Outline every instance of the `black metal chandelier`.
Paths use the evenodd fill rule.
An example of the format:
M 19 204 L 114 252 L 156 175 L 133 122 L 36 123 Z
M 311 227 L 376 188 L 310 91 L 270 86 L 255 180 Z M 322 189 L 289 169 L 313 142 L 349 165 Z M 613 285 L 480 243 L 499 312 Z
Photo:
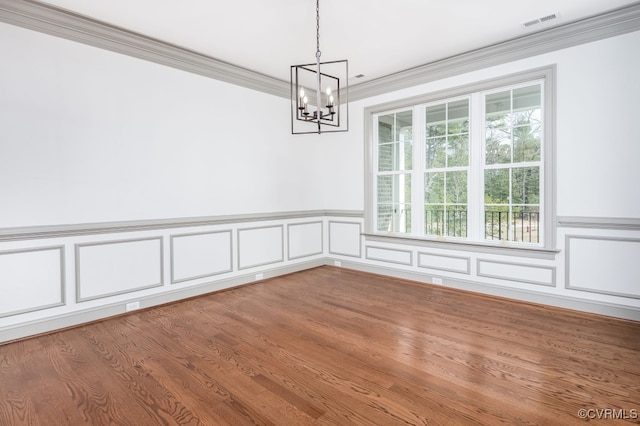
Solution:
M 296 65 L 291 66 L 291 101 L 292 133 L 297 134 L 340 132 L 348 131 L 348 60 L 321 62 L 320 35 L 319 0 L 316 0 L 317 46 L 315 63 Z

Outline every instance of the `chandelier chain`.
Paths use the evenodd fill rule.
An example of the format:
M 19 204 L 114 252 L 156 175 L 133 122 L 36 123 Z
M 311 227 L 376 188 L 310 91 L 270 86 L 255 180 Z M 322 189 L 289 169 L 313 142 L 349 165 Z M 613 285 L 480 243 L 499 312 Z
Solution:
M 319 0 L 316 0 L 316 16 L 317 26 L 316 25 L 317 32 L 317 47 L 316 56 L 318 59 L 321 55 L 320 46 L 320 25 L 319 4 Z

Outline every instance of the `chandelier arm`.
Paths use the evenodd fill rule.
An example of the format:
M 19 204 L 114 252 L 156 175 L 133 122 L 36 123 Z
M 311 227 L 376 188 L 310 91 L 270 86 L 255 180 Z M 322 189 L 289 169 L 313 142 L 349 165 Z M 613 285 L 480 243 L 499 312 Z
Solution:
M 316 28 L 317 32 L 317 46 L 316 57 L 320 57 L 321 56 L 320 45 L 320 23 L 319 4 L 319 0 L 316 0 L 316 18 L 317 24 Z
M 317 104 L 316 108 L 317 118 L 316 116 L 318 133 L 319 135 L 321 132 L 322 109 L 321 92 L 321 80 L 320 59 L 321 55 L 320 46 L 320 23 L 319 4 L 319 0 L 316 0 L 317 39 L 316 64 L 316 75 L 317 79 L 316 92 L 316 100 Z

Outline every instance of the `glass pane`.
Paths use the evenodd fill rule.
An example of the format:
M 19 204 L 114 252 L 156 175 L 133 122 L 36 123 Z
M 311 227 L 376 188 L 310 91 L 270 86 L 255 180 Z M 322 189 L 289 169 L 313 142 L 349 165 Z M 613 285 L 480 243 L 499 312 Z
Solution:
M 394 114 L 382 116 L 378 117 L 378 142 L 380 143 L 389 142 L 393 141 L 393 132 Z
M 425 207 L 425 235 L 443 236 L 445 228 L 445 214 L 444 205 L 430 205 Z
M 444 173 L 425 173 L 425 203 L 430 204 L 439 203 L 443 203 L 445 198 L 444 195 Z
M 386 205 L 379 204 L 377 207 L 377 231 L 391 232 L 392 231 L 393 205 Z
M 485 186 L 485 204 L 509 204 L 509 169 L 493 169 L 489 170 L 485 170 L 485 178 L 484 182 Z
M 438 137 L 436 138 L 430 138 L 426 140 L 425 148 L 426 154 L 426 168 L 437 168 L 446 166 L 446 137 Z
M 393 146 L 394 144 L 389 143 L 378 145 L 378 171 L 392 171 L 394 166 L 393 155 L 394 155 Z
M 413 146 L 411 140 L 405 142 L 401 142 L 397 143 L 397 151 L 396 158 L 398 162 L 396 166 L 396 170 L 412 170 L 412 156 Z
M 490 240 L 508 240 L 510 231 L 509 220 L 509 214 L 508 207 L 490 206 L 485 206 L 485 239 Z
M 412 141 L 400 142 L 380 144 L 378 147 L 378 171 L 396 171 L 411 170 L 412 166 Z
M 523 126 L 515 127 L 513 130 L 513 140 L 514 144 L 513 149 L 513 162 L 539 161 L 541 157 L 541 134 L 539 126 L 525 125 Z
M 468 136 L 465 134 L 457 136 L 450 136 L 448 140 L 447 155 L 447 167 L 463 166 L 467 166 L 469 161 L 469 153 Z
M 462 206 L 448 206 L 446 210 L 446 236 L 463 237 L 467 237 L 467 209 L 466 205 Z
M 502 164 L 511 162 L 511 132 L 510 128 L 487 128 L 485 142 L 486 146 L 485 159 L 486 164 Z
M 467 204 L 467 171 L 456 171 L 454 172 L 447 172 L 445 176 L 446 182 L 446 203 L 449 204 L 453 203 L 456 204 Z
M 377 176 L 377 200 L 378 204 L 388 203 L 392 203 L 394 198 L 393 195 L 393 176 Z
M 448 104 L 448 134 L 453 134 L 468 133 L 469 125 L 469 101 L 467 99 L 450 103 Z
M 396 204 L 401 203 L 411 203 L 411 176 L 407 174 L 396 175 L 378 176 L 377 183 L 377 200 L 378 204 L 383 204 L 392 203 Z
M 512 191 L 512 203 L 521 205 L 532 204 L 539 204 L 540 197 L 539 190 L 540 184 L 539 167 L 529 167 L 525 168 L 513 168 Z
M 426 133 L 428 137 L 442 136 L 446 134 L 446 103 L 426 108 Z
M 533 110 L 537 110 L 540 108 L 541 100 L 541 89 L 540 85 L 531 86 L 513 90 L 513 107 L 514 111 Z
M 492 94 L 487 96 L 485 108 L 487 115 L 490 115 L 496 119 L 499 117 L 503 117 L 503 119 L 508 119 L 508 116 L 511 112 L 511 90 L 506 91 Z
M 397 141 L 407 141 L 412 140 L 412 120 L 413 114 L 412 109 L 408 111 L 402 112 L 396 114 L 395 139 Z
M 394 231 L 396 232 L 411 233 L 411 204 L 399 204 L 396 213 L 394 216 Z
M 399 203 L 411 203 L 411 175 L 407 174 L 403 174 L 394 176 L 394 186 L 397 190 L 398 197 L 395 201 Z
M 377 230 L 389 232 L 411 232 L 411 176 L 407 174 L 378 176 L 377 181 Z

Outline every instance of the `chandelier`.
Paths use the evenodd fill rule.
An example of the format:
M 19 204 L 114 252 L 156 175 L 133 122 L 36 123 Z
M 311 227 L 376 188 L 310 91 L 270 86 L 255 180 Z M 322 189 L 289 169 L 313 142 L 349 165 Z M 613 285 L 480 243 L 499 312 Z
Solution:
M 348 131 L 348 83 L 348 60 L 321 62 L 319 0 L 316 0 L 316 34 L 317 46 L 315 63 L 296 65 L 291 65 L 291 101 L 292 133 L 297 134 L 340 132 Z

